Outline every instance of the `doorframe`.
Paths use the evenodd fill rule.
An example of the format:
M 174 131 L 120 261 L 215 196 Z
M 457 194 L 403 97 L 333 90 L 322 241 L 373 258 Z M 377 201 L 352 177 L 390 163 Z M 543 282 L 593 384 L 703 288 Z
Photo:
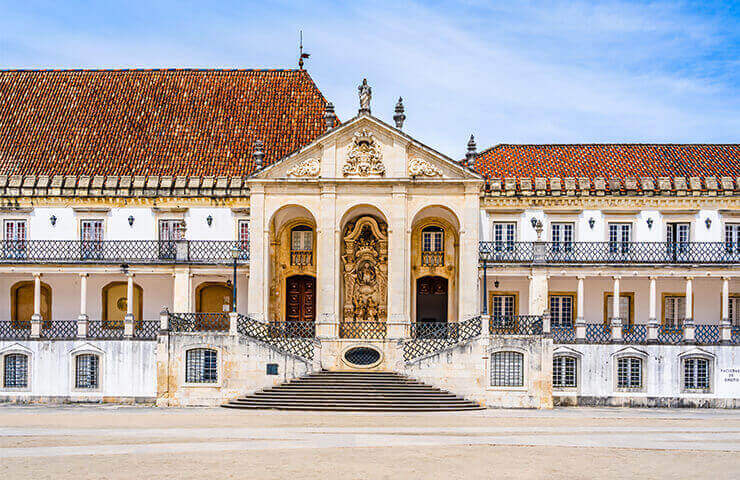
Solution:
M 424 275 L 416 278 L 414 288 L 414 322 L 417 322 L 419 319 L 419 307 L 418 303 L 419 299 L 419 282 L 425 279 L 430 278 L 428 279 L 438 278 L 444 280 L 446 284 L 446 290 L 445 294 L 446 298 L 446 310 L 445 315 L 446 319 L 446 323 L 450 323 L 450 279 L 444 276 L 438 275 Z
M 297 273 L 292 275 L 286 276 L 284 280 L 285 282 L 284 286 L 285 298 L 282 306 L 283 316 L 282 321 L 288 321 L 287 316 L 287 311 L 288 293 L 289 293 L 287 284 L 290 279 L 296 277 L 310 278 L 313 279 L 313 288 L 314 316 L 314 324 L 316 321 L 317 314 L 316 310 L 316 306 L 317 302 L 316 298 L 317 286 L 317 280 L 315 276 L 310 274 L 302 273 Z

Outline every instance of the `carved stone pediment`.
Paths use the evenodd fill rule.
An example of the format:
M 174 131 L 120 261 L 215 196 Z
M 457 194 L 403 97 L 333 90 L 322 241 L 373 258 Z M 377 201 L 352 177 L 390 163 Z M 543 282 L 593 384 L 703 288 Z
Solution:
M 348 146 L 347 159 L 343 169 L 344 176 L 383 176 L 385 173 L 385 167 L 382 161 L 382 154 L 380 145 L 369 130 L 364 128 L 354 134 L 352 143 Z
M 442 171 L 437 167 L 428 161 L 420 158 L 414 158 L 410 160 L 408 167 L 408 174 L 412 176 L 439 177 L 443 175 Z
M 315 158 L 311 158 L 297 164 L 288 170 L 285 174 L 289 177 L 317 177 L 320 172 L 320 164 L 319 160 Z

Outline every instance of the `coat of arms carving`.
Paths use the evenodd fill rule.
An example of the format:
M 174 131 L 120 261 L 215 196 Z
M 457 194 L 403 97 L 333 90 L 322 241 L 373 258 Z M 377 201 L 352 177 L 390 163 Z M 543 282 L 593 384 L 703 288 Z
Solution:
M 385 167 L 381 160 L 382 154 L 380 146 L 370 131 L 366 129 L 362 129 L 354 134 L 353 140 L 352 144 L 348 147 L 347 160 L 343 168 L 343 172 L 344 176 L 383 176 L 385 173 Z

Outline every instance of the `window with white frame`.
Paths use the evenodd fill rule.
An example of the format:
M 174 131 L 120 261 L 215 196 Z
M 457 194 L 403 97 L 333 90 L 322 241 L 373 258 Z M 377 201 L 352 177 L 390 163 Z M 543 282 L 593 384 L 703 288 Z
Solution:
M 18 354 L 12 353 L 4 356 L 3 379 L 3 388 L 26 388 L 28 385 L 28 356 L 24 354 Z
M 516 223 L 512 222 L 493 222 L 493 236 L 494 246 L 497 251 L 508 250 L 513 250 L 516 239 Z
M 22 219 L 9 219 L 4 221 L 4 235 L 3 250 L 6 257 L 11 258 L 26 258 L 26 252 L 27 228 L 26 220 Z
M 511 351 L 504 351 L 491 354 L 491 386 L 504 387 L 520 387 L 524 385 L 524 375 L 523 354 Z
M 444 263 L 444 230 L 438 226 L 427 226 L 422 231 L 422 257 L 421 262 L 422 266 L 442 266 Z
M 553 386 L 557 388 L 573 388 L 577 386 L 577 359 L 572 356 L 557 356 L 553 358 Z
M 491 326 L 494 328 L 505 328 L 512 327 L 516 321 L 516 295 L 502 294 L 492 294 L 491 297 L 490 313 L 491 317 Z
M 311 227 L 307 225 L 299 225 L 291 229 L 291 265 L 312 265 L 313 253 L 313 249 L 312 245 L 313 239 L 313 231 Z
M 75 357 L 75 388 L 80 389 L 95 389 L 99 388 L 99 356 L 94 354 L 80 354 Z
M 551 223 L 551 236 L 552 248 L 554 252 L 569 252 L 573 250 L 574 232 L 574 223 Z
M 622 389 L 641 389 L 643 384 L 642 363 L 642 359 L 637 357 L 622 357 L 617 360 L 617 388 Z
M 685 320 L 686 306 L 685 296 L 677 296 L 664 296 L 663 313 L 664 311 L 663 325 L 668 328 L 680 328 Z
M 710 363 L 708 359 L 699 357 L 688 357 L 683 360 L 683 386 L 684 390 L 707 391 L 710 389 Z
M 80 223 L 80 235 L 82 251 L 82 257 L 85 259 L 89 259 L 102 258 L 103 250 L 103 244 L 104 232 L 103 227 L 104 223 L 103 220 L 91 219 L 83 219 Z
M 550 303 L 551 325 L 561 327 L 569 327 L 573 325 L 574 315 L 574 296 L 570 294 L 554 294 L 550 296 Z
M 186 383 L 217 383 L 218 379 L 217 356 L 216 349 L 197 348 L 186 351 Z
M 621 294 L 619 300 L 619 307 L 618 318 L 622 320 L 623 325 L 631 325 L 634 321 L 632 317 L 633 310 L 632 306 L 633 298 L 632 294 Z M 610 322 L 611 319 L 615 317 L 614 310 L 613 294 L 608 294 L 606 297 L 606 315 L 604 321 L 606 323 Z
M 728 300 L 729 303 L 728 308 L 729 321 L 730 320 L 732 326 L 740 326 L 740 296 L 731 296 Z
M 685 222 L 673 222 L 666 224 L 666 240 L 669 253 L 684 253 L 688 251 L 688 243 L 690 240 L 690 224 Z
M 249 246 L 249 220 L 238 220 L 238 239 L 240 252 L 240 257 L 243 259 L 248 258 Z
M 609 249 L 610 253 L 628 253 L 630 250 L 630 243 L 632 240 L 632 223 L 608 223 L 608 229 Z
M 732 253 L 740 253 L 740 223 L 725 223 L 725 240 L 726 248 L 727 252 Z

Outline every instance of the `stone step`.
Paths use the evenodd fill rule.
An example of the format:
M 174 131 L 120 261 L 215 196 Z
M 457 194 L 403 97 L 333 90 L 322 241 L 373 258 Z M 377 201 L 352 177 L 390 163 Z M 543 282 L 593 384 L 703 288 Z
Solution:
M 253 405 L 242 405 L 229 403 L 221 406 L 228 408 L 266 410 L 264 409 L 279 410 L 310 411 L 335 411 L 358 412 L 441 412 L 481 410 L 485 408 L 478 405 L 456 407 L 452 406 L 436 407 L 411 407 L 389 406 L 385 407 L 369 406 L 295 406 L 285 405 L 281 406 Z

